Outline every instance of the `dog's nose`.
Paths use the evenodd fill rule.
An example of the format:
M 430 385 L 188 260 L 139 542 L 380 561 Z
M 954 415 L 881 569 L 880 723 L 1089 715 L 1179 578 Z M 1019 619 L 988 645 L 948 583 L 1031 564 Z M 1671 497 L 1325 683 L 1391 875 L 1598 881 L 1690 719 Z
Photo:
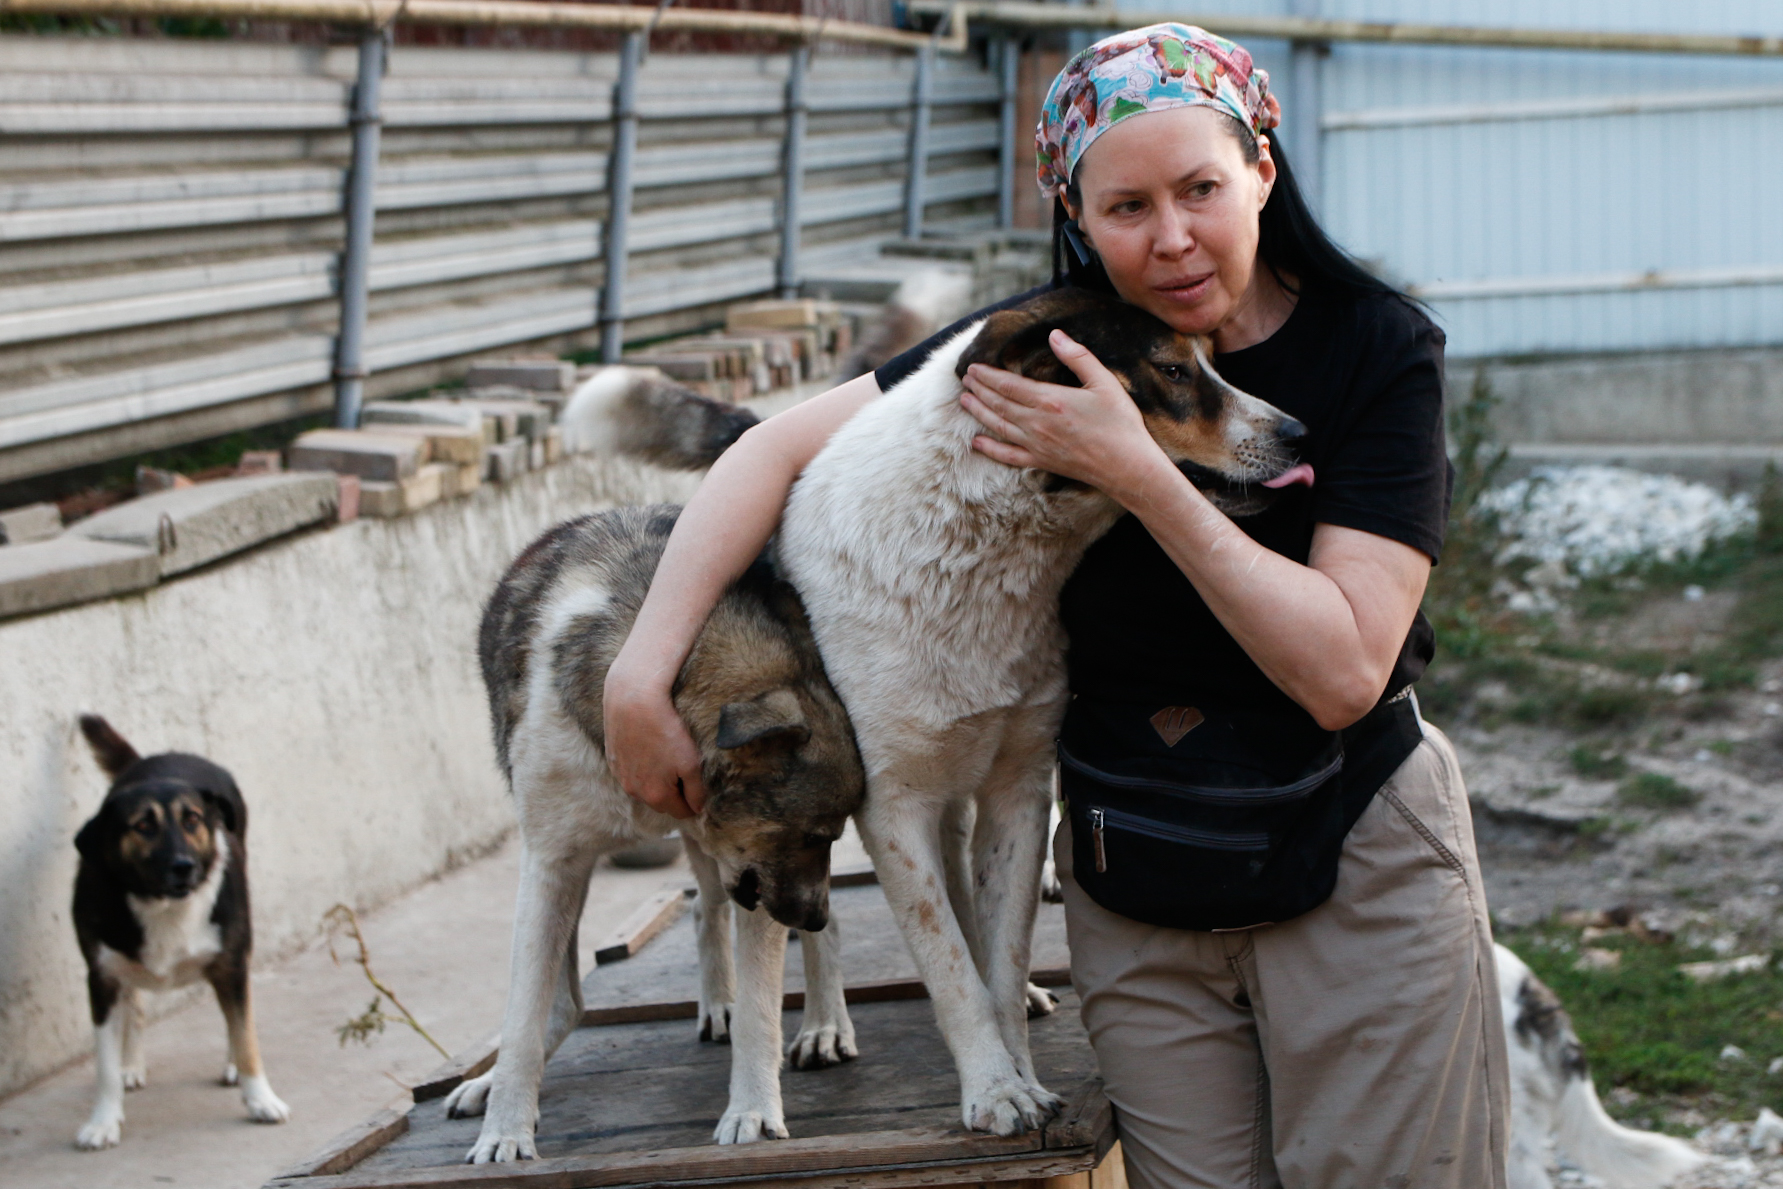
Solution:
M 820 932 L 827 926 L 828 920 L 827 906 L 820 904 L 808 907 L 798 927 L 806 932 L 815 933 Z
M 168 867 L 170 874 L 180 877 L 186 877 L 194 873 L 197 867 L 196 861 L 188 856 L 180 856 L 171 860 Z
M 1276 432 L 1283 440 L 1292 440 L 1306 437 L 1308 433 L 1307 427 L 1300 421 L 1292 417 L 1284 416 L 1278 424 Z

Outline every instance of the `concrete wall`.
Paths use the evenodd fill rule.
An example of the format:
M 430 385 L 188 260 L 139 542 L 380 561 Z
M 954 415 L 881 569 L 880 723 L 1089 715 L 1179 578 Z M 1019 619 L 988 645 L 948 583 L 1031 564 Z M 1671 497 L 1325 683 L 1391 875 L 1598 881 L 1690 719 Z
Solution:
M 395 520 L 371 520 L 298 534 L 134 595 L 0 624 L 0 1094 L 15 1089 L 86 1051 L 90 1042 L 83 974 L 68 909 L 76 862 L 72 839 L 107 787 L 73 723 L 80 711 L 103 713 L 142 753 L 179 748 L 205 754 L 233 771 L 250 806 L 253 904 L 259 954 L 291 950 L 317 938 L 320 915 L 337 900 L 367 907 L 401 893 L 500 839 L 512 825 L 507 795 L 493 761 L 474 637 L 483 601 L 514 554 L 552 522 L 612 503 L 685 500 L 698 478 L 625 462 L 582 458 Z
M 1783 468 L 1783 348 L 1750 348 L 1496 359 L 1456 359 L 1449 364 L 1451 398 L 1464 401 L 1479 369 L 1484 368 L 1498 402 L 1493 415 L 1496 437 L 1512 446 L 1514 472 L 1545 463 L 1603 462 L 1676 473 L 1737 488 L 1753 486 L 1771 461 Z

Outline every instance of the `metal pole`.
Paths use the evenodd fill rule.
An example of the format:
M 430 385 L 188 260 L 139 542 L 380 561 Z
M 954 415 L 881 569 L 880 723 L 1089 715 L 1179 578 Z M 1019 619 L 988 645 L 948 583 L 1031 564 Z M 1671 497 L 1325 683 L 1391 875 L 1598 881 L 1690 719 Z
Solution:
M 601 355 L 604 363 L 619 363 L 623 349 L 624 289 L 628 249 L 628 227 L 632 204 L 633 172 L 638 126 L 637 96 L 638 78 L 647 34 L 637 29 L 627 34 L 621 50 L 619 78 L 615 86 L 613 143 L 609 160 L 609 205 L 604 250 L 606 272 L 601 315 Z
M 345 237 L 339 272 L 339 322 L 334 369 L 336 426 L 355 429 L 360 421 L 365 374 L 363 347 L 367 317 L 369 268 L 375 210 L 375 189 L 381 134 L 380 87 L 386 64 L 386 32 L 381 27 L 366 30 L 360 43 L 351 113 L 352 153 L 345 203 Z
M 909 239 L 919 238 L 922 232 L 925 199 L 927 150 L 930 116 L 934 54 L 932 48 L 926 46 L 917 54 L 909 132 L 904 234 Z
M 1001 43 L 1001 86 L 999 172 L 999 227 L 1006 228 L 1014 227 L 1016 170 L 1019 157 L 1016 144 L 1017 99 L 1020 46 L 1016 37 L 1005 37 Z
M 778 281 L 781 297 L 796 297 L 800 286 L 799 259 L 802 231 L 803 160 L 808 108 L 805 93 L 805 84 L 809 61 L 809 48 L 801 44 L 791 51 L 785 97 L 785 137 L 783 149 L 783 181 L 781 241 L 778 268 Z
M 1295 40 L 1291 46 L 1291 89 L 1288 98 L 1293 107 L 1287 113 L 1286 126 L 1290 136 L 1289 152 L 1301 192 L 1315 212 L 1319 211 L 1322 192 L 1322 144 L 1323 134 L 1322 61 L 1329 52 L 1329 43 L 1312 40 Z M 1317 18 L 1321 0 L 1295 0 L 1293 7 L 1296 17 Z

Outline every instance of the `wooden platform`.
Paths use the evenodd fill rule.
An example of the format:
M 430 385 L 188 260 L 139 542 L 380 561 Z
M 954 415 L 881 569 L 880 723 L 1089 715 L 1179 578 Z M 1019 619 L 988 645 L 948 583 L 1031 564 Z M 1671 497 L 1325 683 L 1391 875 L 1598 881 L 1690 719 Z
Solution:
M 539 1160 L 473 1167 L 461 1163 L 480 1131 L 481 1119 L 447 1120 L 442 1099 L 460 1080 L 493 1064 L 493 1042 L 463 1054 L 415 1088 L 415 1105 L 380 1113 L 269 1183 L 269 1189 L 388 1189 L 454 1186 L 553 1189 L 686 1183 L 795 1184 L 810 1189 L 884 1189 L 1069 1178 L 1050 1189 L 1086 1189 L 1114 1140 L 1112 1119 L 1067 981 L 1062 908 L 1044 904 L 1035 937 L 1035 980 L 1055 986 L 1063 1002 L 1053 1015 L 1030 1022 L 1037 1070 L 1046 1086 L 1067 1098 L 1067 1109 L 1041 1132 L 1004 1139 L 965 1131 L 958 1125 L 958 1082 L 920 982 L 876 884 L 834 888 L 832 897 L 861 1057 L 831 1070 L 783 1073 L 784 1106 L 792 1140 L 720 1147 L 710 1139 L 728 1098 L 729 1046 L 699 1042 L 695 1031 L 697 972 L 691 916 L 663 901 L 654 934 L 632 957 L 597 967 L 585 978 L 585 1023 L 549 1062 L 540 1095 Z M 788 947 L 788 1008 L 802 1003 L 803 975 L 798 946 Z M 799 1013 L 790 1009 L 783 1024 L 789 1040 L 799 1027 Z M 1117 1159 L 1093 1189 L 1113 1189 Z

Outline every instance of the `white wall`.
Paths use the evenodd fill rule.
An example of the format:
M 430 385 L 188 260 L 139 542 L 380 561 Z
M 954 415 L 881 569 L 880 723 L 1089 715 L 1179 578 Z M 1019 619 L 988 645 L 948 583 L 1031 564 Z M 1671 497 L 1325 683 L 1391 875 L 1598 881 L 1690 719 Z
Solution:
M 474 645 L 481 605 L 513 555 L 551 523 L 607 504 L 686 499 L 697 478 L 615 461 L 581 458 L 407 517 L 305 532 L 134 595 L 0 624 L 0 1094 L 15 1089 L 86 1051 L 90 1041 L 84 978 L 68 905 L 76 866 L 73 835 L 99 804 L 106 786 L 74 724 L 80 712 L 102 713 L 143 753 L 175 749 L 201 753 L 233 771 L 247 799 L 256 949 L 262 956 L 301 946 L 317 937 L 320 914 L 338 900 L 366 908 L 406 890 L 499 839 L 511 826 L 508 798 L 494 763 Z

